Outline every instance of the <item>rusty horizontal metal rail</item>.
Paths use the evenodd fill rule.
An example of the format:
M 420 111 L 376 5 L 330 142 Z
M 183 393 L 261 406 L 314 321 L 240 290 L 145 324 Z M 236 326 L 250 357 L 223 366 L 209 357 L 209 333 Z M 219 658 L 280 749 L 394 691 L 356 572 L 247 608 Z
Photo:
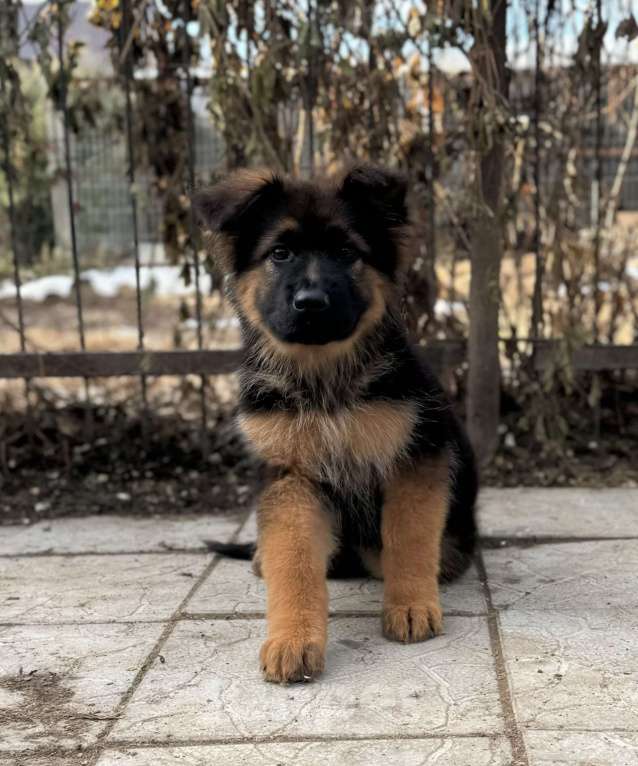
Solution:
M 200 374 L 207 375 L 231 373 L 238 368 L 243 352 L 239 349 L 226 350 L 192 351 L 73 352 L 29 353 L 0 354 L 0 378 L 102 377 L 147 375 L 151 376 Z
M 638 344 L 628 345 L 604 345 L 586 346 L 573 350 L 570 355 L 564 358 L 558 353 L 558 342 L 543 342 L 536 347 L 534 355 L 534 365 L 537 371 L 568 364 L 576 371 L 604 371 L 630 369 L 638 369 Z
M 239 367 L 243 354 L 242 349 L 222 350 L 141 351 L 121 352 L 65 352 L 0 354 L 0 379 L 17 378 L 90 377 L 191 375 L 211 375 L 232 373 Z M 544 341 L 537 344 L 534 355 L 534 365 L 537 370 L 544 370 L 570 363 L 577 371 L 593 371 L 638 369 L 638 345 L 587 346 L 574 350 L 569 357 L 563 357 L 558 351 L 558 342 Z M 420 350 L 420 354 L 437 372 L 458 367 L 466 361 L 466 348 L 464 340 L 436 341 Z
M 243 349 L 224 350 L 137 351 L 125 352 L 57 352 L 0 354 L 0 378 L 101 377 L 128 376 L 199 375 L 229 374 L 237 369 L 243 356 Z M 465 344 L 461 341 L 442 341 L 421 350 L 423 357 L 437 370 L 455 367 L 463 363 L 465 356 Z

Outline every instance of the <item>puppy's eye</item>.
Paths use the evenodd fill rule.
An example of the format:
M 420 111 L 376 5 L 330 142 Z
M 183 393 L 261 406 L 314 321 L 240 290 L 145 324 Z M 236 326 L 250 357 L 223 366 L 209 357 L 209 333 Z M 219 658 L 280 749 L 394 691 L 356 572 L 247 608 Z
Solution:
M 292 251 L 285 247 L 277 246 L 270 251 L 269 256 L 273 261 L 279 262 L 283 262 L 288 261 L 292 259 L 293 255 Z
M 357 257 L 357 253 L 353 248 L 348 246 L 344 246 L 339 250 L 339 254 L 341 258 L 349 260 L 355 260 Z

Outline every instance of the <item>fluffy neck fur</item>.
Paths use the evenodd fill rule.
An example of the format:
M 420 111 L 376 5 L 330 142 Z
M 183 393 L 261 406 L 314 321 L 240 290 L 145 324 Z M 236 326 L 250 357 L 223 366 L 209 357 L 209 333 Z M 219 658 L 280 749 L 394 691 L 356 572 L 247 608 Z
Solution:
M 313 348 L 309 357 L 314 362 L 310 365 L 304 364 L 304 360 L 285 356 L 278 350 L 273 349 L 266 338 L 244 324 L 242 330 L 244 346 L 247 350 L 240 377 L 242 395 L 251 398 L 276 394 L 278 399 L 277 408 L 285 410 L 322 410 L 327 412 L 351 405 L 364 396 L 372 384 L 395 367 L 397 350 L 406 348 L 407 342 L 399 320 L 394 312 L 387 312 L 382 321 L 346 353 L 325 364 L 321 363 L 322 347 Z

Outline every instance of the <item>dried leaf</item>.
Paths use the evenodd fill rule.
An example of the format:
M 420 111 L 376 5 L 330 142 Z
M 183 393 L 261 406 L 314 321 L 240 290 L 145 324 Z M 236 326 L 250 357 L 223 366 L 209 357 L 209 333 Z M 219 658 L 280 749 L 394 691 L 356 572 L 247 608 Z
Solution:
M 623 19 L 617 26 L 615 34 L 616 39 L 625 38 L 629 42 L 633 41 L 638 35 L 638 25 L 632 13 L 627 18 Z

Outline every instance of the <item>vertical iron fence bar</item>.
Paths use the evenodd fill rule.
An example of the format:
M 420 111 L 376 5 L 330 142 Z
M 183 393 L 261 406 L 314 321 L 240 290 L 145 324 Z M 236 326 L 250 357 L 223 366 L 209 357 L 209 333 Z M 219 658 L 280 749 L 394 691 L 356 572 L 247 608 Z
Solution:
M 594 247 L 594 283 L 593 287 L 594 305 L 594 312 L 592 326 L 593 342 L 598 344 L 599 336 L 599 330 L 598 321 L 601 304 L 600 284 L 601 225 L 602 187 L 602 160 L 601 156 L 603 132 L 602 115 L 602 56 L 604 41 L 602 35 L 597 45 L 596 56 L 595 85 L 596 124 L 595 139 L 595 187 L 596 213 Z M 594 407 L 594 434 L 596 439 L 600 437 L 601 417 L 600 397 L 597 396 Z M 602 5 L 601 0 L 596 0 L 596 30 L 599 35 L 602 28 Z M 594 372 L 594 383 L 599 374 Z
M 595 213 L 594 254 L 594 281 L 593 285 L 594 313 L 592 327 L 594 343 L 598 342 L 598 318 L 600 309 L 601 299 L 599 284 L 600 280 L 601 220 L 602 190 L 602 160 L 601 156 L 603 127 L 602 120 L 602 61 L 603 39 L 597 44 L 595 68 L 595 106 L 596 112 L 595 135 L 595 183 L 594 187 Z M 599 34 L 602 27 L 602 5 L 601 0 L 596 0 L 596 29 Z
M 533 168 L 534 190 L 534 236 L 535 258 L 535 279 L 533 291 L 532 316 L 531 336 L 533 340 L 538 340 L 542 336 L 544 324 L 542 292 L 545 268 L 545 262 L 542 244 L 541 217 L 541 133 L 540 124 L 542 105 L 541 95 L 543 56 L 543 44 L 541 40 L 540 7 L 540 0 L 535 0 L 534 34 L 535 40 L 535 68 L 533 114 L 534 124 L 534 145 Z
M 379 148 L 377 138 L 377 132 L 375 129 L 376 121 L 374 109 L 372 82 L 372 78 L 377 66 L 376 59 L 372 37 L 373 33 L 374 16 L 376 1 L 372 0 L 366 4 L 364 11 L 364 38 L 368 48 L 367 71 L 367 88 L 368 108 L 367 112 L 368 126 L 368 144 L 369 158 L 374 161 L 378 161 Z
M 70 123 L 68 105 L 67 75 L 64 65 L 64 22 L 63 18 L 64 2 L 59 2 L 57 8 L 57 31 L 60 98 L 59 106 L 62 112 L 63 120 L 63 135 L 64 157 L 71 241 L 75 299 L 80 347 L 82 351 L 86 350 L 83 308 L 81 292 L 79 260 L 75 219 L 75 209 L 70 142 Z M 84 378 L 85 405 L 87 405 L 85 422 L 87 439 L 92 430 L 91 416 L 88 407 L 90 400 L 88 378 Z
M 85 350 L 85 338 L 82 299 L 81 295 L 79 262 L 75 221 L 75 206 L 72 177 L 72 169 L 70 143 L 70 125 L 68 108 L 67 77 L 64 66 L 64 37 L 63 4 L 58 4 L 58 61 L 60 69 L 59 75 L 60 97 L 60 106 L 63 116 L 63 135 L 64 157 L 69 215 L 74 281 L 79 338 L 81 349 Z
M 136 178 L 135 170 L 136 164 L 136 159 L 133 138 L 133 122 L 131 92 L 131 84 L 133 77 L 132 45 L 128 45 L 126 51 L 120 50 L 124 55 L 124 61 L 121 61 L 123 73 L 125 100 L 125 111 L 128 175 L 134 255 L 137 324 L 138 330 L 138 350 L 144 351 L 144 333 L 140 269 L 139 236 L 137 198 L 135 186 Z M 122 0 L 122 27 L 120 39 L 125 45 L 131 30 L 130 0 Z M 140 375 L 140 382 L 144 412 L 143 427 L 145 429 L 148 413 L 147 386 L 146 375 Z
M 186 121 L 188 152 L 188 179 L 189 193 L 192 194 L 196 181 L 195 130 L 192 100 L 193 96 L 193 85 L 191 73 L 192 54 L 188 29 L 188 25 L 191 20 L 191 0 L 184 0 L 184 66 L 186 82 Z M 189 231 L 195 278 L 196 302 L 197 346 L 200 351 L 203 347 L 202 295 L 200 277 L 200 263 L 198 245 L 199 241 L 191 208 L 189 212 Z M 207 431 L 208 417 L 208 411 L 206 399 L 206 391 L 207 383 L 206 376 L 201 374 L 200 395 L 201 417 L 201 446 L 204 459 L 208 458 L 208 435 Z
M 16 306 L 20 349 L 22 353 L 26 353 L 26 339 L 23 302 L 22 297 L 22 282 L 16 232 L 16 219 L 13 183 L 13 173 L 11 161 L 11 144 L 9 115 L 8 110 L 4 113 L 3 128 L 2 132 L 3 136 L 4 171 L 6 179 L 9 213 L 10 240 L 12 252 L 14 285 L 16 290 Z M 29 436 L 31 437 L 33 432 L 33 421 L 31 405 L 31 379 L 24 377 L 25 398 Z M 4 104 L 7 97 L 4 78 L 0 80 L 2 91 L 2 100 Z
M 428 29 L 427 51 L 428 77 L 427 99 L 428 103 L 428 129 L 426 175 L 427 187 L 426 191 L 427 199 L 427 219 L 428 235 L 427 246 L 428 250 L 427 257 L 430 263 L 429 274 L 436 280 L 437 239 L 436 234 L 436 202 L 434 185 L 435 179 L 434 134 L 435 127 L 434 120 L 434 75 L 433 40 L 431 25 Z M 430 304 L 433 309 L 436 297 L 435 292 L 437 284 L 430 284 Z M 430 321 L 435 317 L 431 316 Z
M 23 354 L 26 350 L 24 315 L 21 290 L 22 286 L 16 231 L 14 194 L 13 189 L 13 177 L 11 163 L 10 130 L 8 111 L 4 113 L 3 126 L 3 138 L 4 172 L 6 178 L 9 210 L 10 238 L 12 251 L 14 283 L 16 290 L 16 304 L 20 344 L 20 348 Z M 3 103 L 6 97 L 4 78 L 1 80 Z
M 308 29 L 307 33 L 308 45 L 307 73 L 305 86 L 306 92 L 305 103 L 307 138 L 308 168 L 308 175 L 312 177 L 315 171 L 315 135 L 314 110 L 316 95 L 316 88 L 315 31 L 318 37 L 318 16 L 319 8 L 315 7 L 313 15 L 313 0 L 308 0 L 307 9 L 307 19 Z

